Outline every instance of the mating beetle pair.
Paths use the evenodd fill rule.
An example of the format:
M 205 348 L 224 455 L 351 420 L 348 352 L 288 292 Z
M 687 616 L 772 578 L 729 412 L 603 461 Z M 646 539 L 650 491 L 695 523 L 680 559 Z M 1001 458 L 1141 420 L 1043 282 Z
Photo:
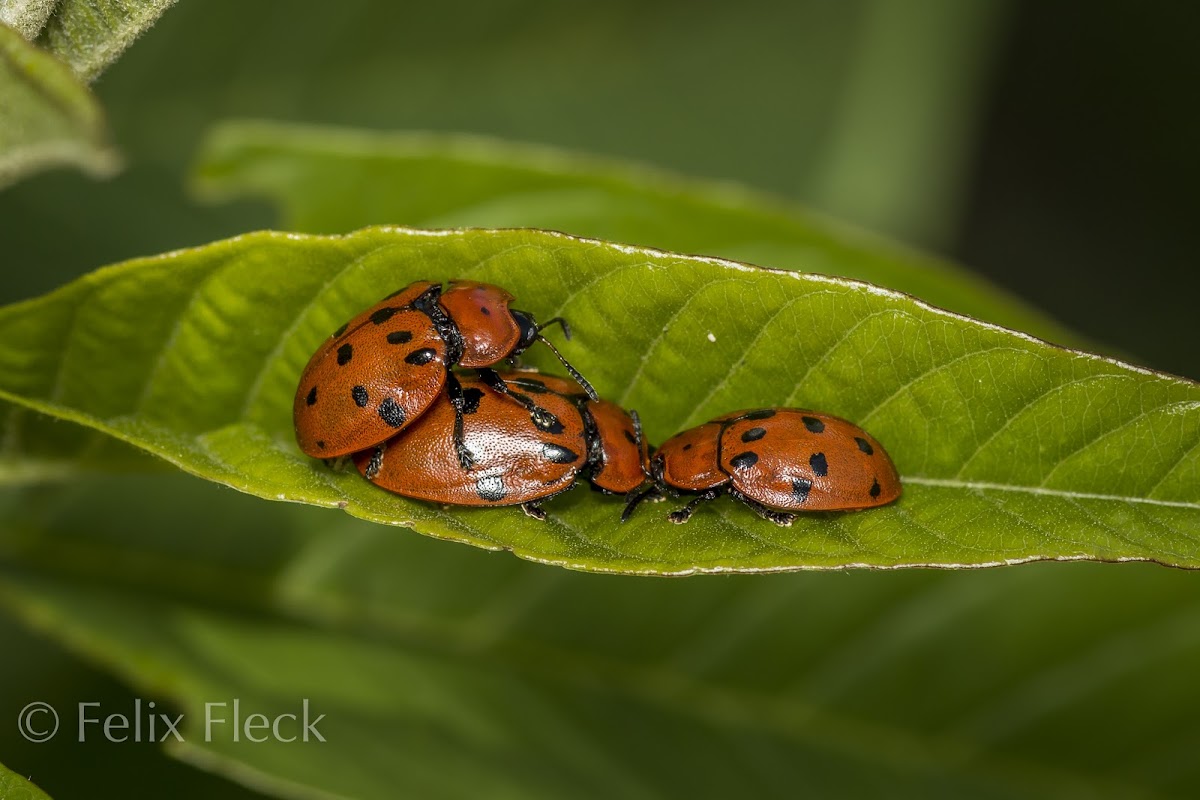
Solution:
M 749 410 L 727 414 L 670 438 L 650 458 L 637 415 L 599 398 L 591 386 L 539 332 L 550 324 L 560 324 L 569 339 L 569 326 L 559 317 L 538 326 L 530 314 L 509 308 L 513 295 L 489 284 L 453 280 L 449 286 L 422 280 L 399 290 L 338 329 L 313 355 L 302 375 L 293 406 L 297 440 L 305 454 L 327 459 L 350 455 L 365 478 L 397 494 L 440 503 L 471 506 L 520 505 L 530 516 L 545 517 L 539 505 L 585 478 L 600 492 L 629 496 L 622 521 L 647 497 L 690 496 L 687 506 L 669 515 L 671 522 L 685 523 L 699 503 L 728 493 L 771 522 L 788 526 L 795 511 L 857 510 L 886 504 L 900 496 L 899 476 L 882 446 L 862 429 L 837 417 L 791 408 Z M 536 340 L 549 346 L 575 381 L 527 372 L 497 372 L 493 367 L 520 354 Z M 453 367 L 475 369 L 476 377 L 458 377 Z
M 456 280 L 444 291 L 441 283 L 418 281 L 388 296 L 335 331 L 311 357 L 301 377 L 293 408 L 296 436 L 302 451 L 323 459 L 348 455 L 386 441 L 420 416 L 445 392 L 454 410 L 454 451 L 464 471 L 473 461 L 463 442 L 464 393 L 453 367 L 474 368 L 483 381 L 496 392 L 507 393 L 507 385 L 490 367 L 525 350 L 537 339 L 543 342 L 562 360 L 561 354 L 539 332 L 549 324 L 561 323 L 570 338 L 565 322 L 558 317 L 538 327 L 530 314 L 509 308 L 513 296 L 497 286 Z M 551 430 L 558 422 L 526 395 L 514 395 L 542 430 Z M 599 400 L 594 390 L 564 359 L 563 363 L 591 399 Z

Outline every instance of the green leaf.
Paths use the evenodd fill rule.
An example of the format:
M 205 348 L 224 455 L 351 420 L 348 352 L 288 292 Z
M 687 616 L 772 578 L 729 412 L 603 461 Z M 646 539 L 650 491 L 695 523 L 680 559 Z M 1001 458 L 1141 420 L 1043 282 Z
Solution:
M 18 498 L 22 516 L 0 530 L 0 596 L 27 621 L 107 665 L 162 708 L 170 698 L 186 718 L 174 755 L 273 793 L 293 797 L 859 797 L 883 793 L 893 797 L 1187 797 L 1193 793 L 1200 616 L 1193 574 L 1136 566 L 1063 565 L 1056 569 L 736 576 L 685 581 L 650 581 L 576 574 L 435 542 L 310 509 L 262 502 L 165 474 L 149 480 L 107 479 Z M 244 714 L 297 713 L 306 697 L 327 743 L 233 742 L 226 723 L 204 741 L 204 704 L 229 703 L 236 697 Z
M 262 497 L 343 508 L 366 519 L 415 527 L 419 532 L 579 569 L 651 574 L 872 566 L 981 566 L 1045 559 L 1147 560 L 1200 567 L 1200 385 L 1052 345 L 927 306 L 908 296 L 841 279 L 774 271 L 528 230 L 421 231 L 378 227 L 340 238 L 261 233 L 100 270 L 43 298 L 0 309 L 0 397 L 39 412 L 89 426 L 160 456 L 185 470 Z M 582 490 L 555 500 L 544 524 L 514 510 L 442 509 L 383 493 L 352 472 L 335 473 L 298 453 L 290 412 L 298 374 L 317 345 L 354 313 L 414 279 L 465 277 L 505 284 L 536 317 L 567 316 L 578 332 L 564 350 L 602 394 L 642 413 L 651 442 L 735 408 L 783 405 L 815 408 L 859 422 L 885 443 L 902 474 L 906 494 L 898 504 L 862 513 L 805 515 L 789 529 L 775 528 L 728 499 L 712 503 L 683 528 L 667 523 L 663 507 L 647 506 L 629 524 L 618 524 L 619 502 Z M 28 440 L 20 417 L 6 421 L 3 442 Z M 547 368 L 557 364 L 543 351 L 530 359 Z
M 118 161 L 107 141 L 107 129 L 102 110 L 95 98 L 71 73 L 65 65 L 27 42 L 13 29 L 0 23 L 0 189 L 25 175 L 52 166 L 72 165 L 97 177 L 104 177 L 115 171 Z
M 60 0 L 42 30 L 37 43 L 70 65 L 75 74 L 85 81 L 92 81 L 146 30 L 151 27 L 176 0 Z
M 443 134 L 380 133 L 266 122 L 228 122 L 213 129 L 202 147 L 195 173 L 197 191 L 213 199 L 247 195 L 266 197 L 282 207 L 287 228 L 316 233 L 341 233 L 372 224 L 400 224 L 427 227 L 535 227 L 686 253 L 698 253 L 788 269 L 854 278 L 912 294 L 932 304 L 1064 344 L 1084 345 L 1077 335 L 971 273 L 763 195 L 732 185 L 685 179 L 648 167 L 582 156 L 544 147 L 513 144 L 479 137 Z
M 0 763 L 0 800 L 50 800 L 49 796 L 32 783 L 20 775 L 9 770 L 4 765 Z

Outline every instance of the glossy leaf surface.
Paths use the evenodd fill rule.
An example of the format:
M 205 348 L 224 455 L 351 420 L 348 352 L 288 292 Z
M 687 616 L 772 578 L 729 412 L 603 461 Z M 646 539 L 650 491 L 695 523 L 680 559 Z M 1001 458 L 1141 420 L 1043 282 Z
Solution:
M 95 428 L 166 459 L 188 471 L 263 497 L 342 508 L 365 518 L 573 568 L 651 574 L 810 568 L 991 565 L 1042 559 L 1145 559 L 1183 566 L 1200 564 L 1200 385 L 1057 347 L 925 306 L 909 297 L 845 280 L 761 269 L 532 231 L 429 232 L 371 228 L 343 238 L 262 233 L 101 270 L 44 298 L 0 310 L 0 395 L 28 408 Z M 536 317 L 566 316 L 578 333 L 563 349 L 604 396 L 641 411 L 651 442 L 732 409 L 781 405 L 809 407 L 856 421 L 884 443 L 899 468 L 906 491 L 900 503 L 865 513 L 803 515 L 790 529 L 771 526 L 729 500 L 714 501 L 682 528 L 666 522 L 664 506 L 645 506 L 629 524 L 618 524 L 619 502 L 580 489 L 553 501 L 545 524 L 512 510 L 443 509 L 386 495 L 351 472 L 336 473 L 299 453 L 292 434 L 291 405 L 299 372 L 315 347 L 352 315 L 414 279 L 462 277 L 501 283 Z M 42 435 L 14 414 L 4 430 L 12 459 Z M 531 359 L 553 372 L 550 354 L 531 352 Z

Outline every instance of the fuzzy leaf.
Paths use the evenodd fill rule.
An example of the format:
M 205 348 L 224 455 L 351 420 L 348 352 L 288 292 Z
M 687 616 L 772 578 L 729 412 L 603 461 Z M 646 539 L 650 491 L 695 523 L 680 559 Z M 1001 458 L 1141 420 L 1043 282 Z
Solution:
M 20 33 L 26 40 L 33 41 L 44 27 L 55 7 L 57 0 L 0 0 L 0 24 L 6 25 Z
M 66 62 L 82 80 L 92 81 L 163 14 L 176 0 L 59 0 L 41 33 L 38 43 Z
M 107 143 L 107 128 L 102 110 L 93 94 L 73 76 L 67 66 L 29 43 L 14 29 L 0 23 L 0 189 L 25 175 L 52 166 L 72 165 L 98 177 L 108 176 L 116 169 L 118 159 Z
M 774 271 L 527 230 L 434 232 L 379 228 L 339 238 L 260 233 L 101 270 L 40 299 L 0 309 L 0 396 L 48 415 L 81 423 L 149 451 L 192 473 L 268 498 L 344 508 L 357 516 L 572 568 L 647 574 L 914 565 L 981 566 L 1044 559 L 1148 560 L 1200 567 L 1200 385 L 1054 346 L 926 306 L 910 297 L 846 280 Z M 886 444 L 907 487 L 900 503 L 865 513 L 804 515 L 789 530 L 773 527 L 727 499 L 712 503 L 683 528 L 667 523 L 662 505 L 646 507 L 629 524 L 618 524 L 619 502 L 581 490 L 552 501 L 550 520 L 539 524 L 513 509 L 443 509 L 386 494 L 351 472 L 335 473 L 300 454 L 292 436 L 291 405 L 299 374 L 310 353 L 342 322 L 398 287 L 424 277 L 466 277 L 504 284 L 536 317 L 567 316 L 578 332 L 564 350 L 603 395 L 642 412 L 651 442 L 732 409 L 781 405 L 809 407 L 857 421 Z M 7 421 L 3 441 L 20 443 L 30 441 L 19 415 Z M 543 351 L 531 358 L 547 369 L 556 363 Z

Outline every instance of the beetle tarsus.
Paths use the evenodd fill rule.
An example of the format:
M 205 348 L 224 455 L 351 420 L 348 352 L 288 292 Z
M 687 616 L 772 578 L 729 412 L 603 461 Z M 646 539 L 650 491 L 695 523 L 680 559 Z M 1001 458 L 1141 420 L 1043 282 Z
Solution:
M 795 519 L 795 514 L 774 510 L 757 501 L 753 500 L 742 493 L 737 491 L 730 491 L 733 496 L 745 504 L 760 517 L 782 527 L 790 527 Z
M 494 369 L 482 368 L 477 370 L 478 375 L 491 389 L 512 399 L 530 412 L 531 420 L 539 430 L 552 432 L 561 427 L 560 420 L 552 413 L 535 402 L 527 395 L 519 392 L 513 391 Z
M 373 481 L 378 475 L 382 467 L 384 451 L 384 445 L 379 445 L 374 448 L 370 459 L 364 471 L 364 476 L 369 480 Z
M 470 470 L 475 464 L 475 460 L 473 455 L 469 449 L 462 443 L 456 441 L 456 454 L 461 468 L 465 471 Z
M 531 419 L 537 428 L 543 431 L 552 431 L 561 427 L 561 423 L 554 414 L 545 409 L 535 405 L 531 410 Z
M 708 490 L 695 497 L 682 508 L 668 514 L 668 518 L 672 523 L 681 524 L 688 522 L 694 510 L 700 503 L 710 501 L 718 497 L 720 493 L 714 490 Z

